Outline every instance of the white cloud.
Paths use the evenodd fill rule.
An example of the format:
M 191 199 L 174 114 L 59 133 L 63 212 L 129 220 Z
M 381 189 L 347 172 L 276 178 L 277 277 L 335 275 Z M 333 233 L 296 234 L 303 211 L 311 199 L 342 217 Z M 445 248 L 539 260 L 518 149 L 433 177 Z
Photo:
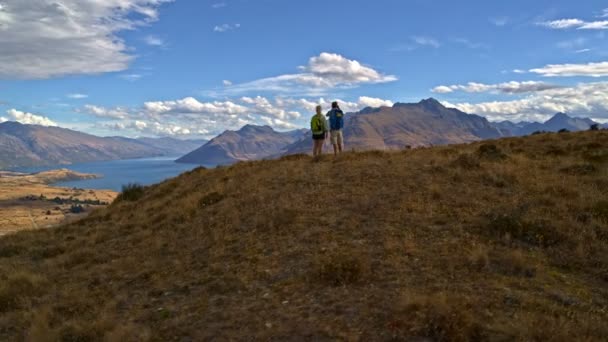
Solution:
M 505 26 L 509 22 L 509 18 L 504 16 L 502 17 L 489 18 L 490 22 L 496 26 L 501 27 Z
M 603 77 L 608 76 L 608 62 L 597 62 L 599 63 L 576 64 L 551 64 L 541 68 L 532 69 L 529 71 L 547 77 L 573 77 L 577 76 L 592 77 Z
M 230 86 L 234 84 L 229 80 L 223 80 L 222 83 L 224 86 Z
M 161 4 L 172 0 L 43 0 L 2 0 L 3 8 L 0 14 L 0 78 L 41 79 L 79 74 L 93 74 L 125 70 L 134 57 L 129 52 L 129 48 L 117 35 L 120 31 L 133 30 L 158 19 L 158 8 Z
M 57 124 L 53 121 L 47 117 L 42 116 L 30 113 L 19 111 L 15 109 L 11 109 L 6 112 L 10 120 L 18 122 L 24 124 L 36 125 L 47 126 L 57 126 Z
M 215 32 L 222 33 L 233 30 L 239 29 L 241 26 L 241 25 L 237 23 L 238 24 L 226 24 L 215 26 L 213 30 Z
M 583 53 L 589 52 L 592 51 L 591 49 L 587 48 L 583 49 L 582 49 L 574 51 L 574 52 L 578 54 Z
M 268 116 L 268 115 L 272 116 L 277 119 L 281 120 L 292 119 L 297 119 L 302 115 L 296 111 L 288 111 L 273 104 L 266 98 L 258 96 L 254 98 L 249 97 L 245 97 L 241 98 L 241 101 L 246 104 L 251 106 L 249 110 L 255 114 L 262 114 Z
M 463 91 L 469 93 L 474 93 L 497 92 L 508 94 L 520 94 L 534 92 L 540 92 L 552 89 L 561 88 L 561 86 L 545 83 L 544 82 L 530 81 L 520 82 L 513 81 L 497 84 L 487 84 L 470 82 L 466 85 L 439 86 L 431 90 L 436 93 L 451 93 L 455 91 Z
M 560 19 L 558 20 L 548 21 L 539 23 L 539 25 L 552 29 L 571 29 L 575 28 L 581 30 L 608 30 L 608 21 L 594 21 L 590 22 L 579 19 Z
M 300 67 L 301 73 L 283 75 L 261 79 L 245 83 L 233 85 L 224 91 L 224 94 L 232 95 L 253 92 L 259 92 L 300 93 L 308 95 L 319 95 L 330 89 L 355 87 L 362 84 L 374 84 L 392 82 L 397 80 L 396 76 L 383 74 L 378 71 L 355 60 L 348 59 L 338 54 L 324 52 L 317 56 L 310 58 L 308 65 Z
M 210 6 L 214 9 L 218 9 L 226 7 L 228 5 L 224 2 L 218 2 L 220 3 L 215 3 Z
M 608 18 L 608 8 L 607 8 L 603 10 L 601 15 L 598 17 L 603 18 Z
M 562 41 L 557 43 L 556 45 L 558 48 L 567 49 L 575 49 L 580 48 L 585 45 L 586 45 L 588 41 L 589 40 L 583 37 L 580 37 L 575 39 Z
M 524 98 L 511 101 L 498 101 L 478 103 L 458 103 L 454 104 L 446 102 L 444 104 L 458 109 L 468 113 L 483 115 L 494 121 L 502 120 L 525 121 L 543 120 L 559 112 L 563 112 L 572 115 L 608 119 L 608 82 L 601 82 L 597 83 L 583 83 L 573 87 L 553 89 L 540 93 L 534 93 Z
M 419 36 L 414 36 L 410 38 L 416 43 L 416 44 L 424 46 L 429 46 L 435 48 L 439 48 L 441 45 L 437 40 L 431 37 Z
M 364 96 L 363 96 L 359 98 L 359 103 L 361 106 L 368 107 L 374 107 L 374 108 L 386 106 L 384 107 L 392 107 L 394 103 L 392 101 L 388 100 L 384 100 L 379 98 L 375 98 Z
M 143 75 L 139 74 L 122 74 L 124 75 L 120 75 L 119 77 L 127 81 L 133 82 L 137 81 L 143 77 Z
M 84 99 L 89 97 L 88 95 L 84 94 L 76 93 L 72 93 L 74 94 L 68 94 L 67 97 L 71 99 Z
M 144 38 L 144 42 L 149 45 L 152 46 L 164 46 L 165 44 L 164 40 L 159 37 L 153 35 L 149 35 Z
M 242 114 L 248 112 L 247 108 L 229 101 L 223 102 L 216 101 L 214 102 L 201 102 L 191 96 L 180 100 L 168 101 L 145 102 L 143 108 L 144 111 L 153 114 L 193 114 L 200 113 L 215 114 Z
M 579 27 L 585 23 L 585 22 L 579 19 L 558 19 L 560 20 L 556 20 L 539 23 L 539 25 L 547 27 L 553 29 L 563 29 Z
M 130 115 L 128 110 L 124 108 L 118 107 L 111 109 L 106 108 L 88 104 L 84 106 L 84 112 L 88 113 L 100 118 L 124 119 Z
M 261 96 L 254 97 L 243 97 L 222 102 L 202 102 L 193 98 L 169 101 L 153 101 L 144 103 L 140 108 L 107 108 L 91 105 L 84 106 L 80 111 L 106 120 L 97 125 L 102 128 L 117 131 L 121 131 L 125 134 L 142 134 L 161 136 L 203 136 L 208 139 L 227 129 L 240 129 L 244 124 L 270 125 L 276 129 L 287 130 L 306 125 L 309 117 L 314 114 L 316 105 L 321 104 L 325 111 L 329 110 L 332 101 L 321 98 L 317 100 L 302 98 L 298 99 L 279 97 L 272 99 Z M 392 106 L 392 101 L 365 96 L 360 96 L 356 102 L 345 101 L 337 99 L 342 109 L 348 112 L 355 112 L 367 107 Z
M 517 74 L 523 74 L 528 73 L 524 70 L 518 69 L 514 69 L 513 72 Z

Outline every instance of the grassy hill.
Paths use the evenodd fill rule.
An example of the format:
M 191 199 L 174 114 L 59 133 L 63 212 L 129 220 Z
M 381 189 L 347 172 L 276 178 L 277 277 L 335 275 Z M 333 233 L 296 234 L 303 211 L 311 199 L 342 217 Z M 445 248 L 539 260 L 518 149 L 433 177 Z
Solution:
M 212 170 L 198 169 L 138 193 L 133 191 L 82 221 L 55 229 L 19 233 L 0 239 L 0 340 L 44 340 L 86 341 L 171 340 L 392 340 L 559 340 L 604 340 L 608 332 L 608 131 L 555 134 L 397 152 L 348 153 L 337 159 L 326 157 L 317 162 L 304 155 L 286 157 L 280 160 L 249 162 Z

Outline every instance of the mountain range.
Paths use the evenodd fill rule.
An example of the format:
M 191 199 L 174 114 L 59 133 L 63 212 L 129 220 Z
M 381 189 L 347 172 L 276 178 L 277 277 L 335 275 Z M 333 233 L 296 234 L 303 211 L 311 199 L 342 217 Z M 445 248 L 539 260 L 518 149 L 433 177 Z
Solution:
M 312 144 L 308 129 L 300 129 L 281 133 L 268 126 L 247 125 L 236 131 L 228 130 L 208 142 L 201 140 L 181 140 L 170 138 L 145 138 L 133 139 L 121 137 L 99 137 L 62 128 L 25 125 L 14 122 L 0 123 L 0 169 L 7 169 L 30 166 L 61 165 L 84 162 L 163 156 L 183 155 L 176 162 L 209 165 L 231 164 L 240 161 L 273 158 L 288 154 L 309 153 Z M 534 122 L 491 122 L 481 116 L 465 113 L 453 108 L 447 108 L 438 101 L 431 98 L 415 103 L 397 103 L 391 107 L 368 108 L 347 115 L 344 132 L 347 150 L 391 150 L 412 147 L 466 143 L 479 140 L 528 135 L 538 131 L 555 132 L 564 129 L 571 131 L 586 130 L 596 122 L 587 118 L 576 118 L 560 112 L 544 123 Z M 605 129 L 608 125 L 599 125 Z M 330 148 L 328 143 L 325 148 Z
M 262 159 L 281 154 L 287 152 L 287 146 L 304 137 L 308 130 L 296 130 L 288 132 L 278 132 L 269 126 L 263 126 L 247 125 L 237 131 L 227 130 L 198 149 L 175 161 L 179 163 L 196 163 L 206 165 L 231 164 L 238 161 Z
M 569 116 L 564 113 L 557 113 L 550 119 L 544 123 L 534 122 L 524 122 L 514 123 L 507 121 L 493 123 L 495 127 L 499 128 L 503 133 L 509 136 L 523 136 L 531 134 L 535 132 L 557 132 L 563 129 L 570 131 L 579 131 L 588 130 L 591 126 L 598 123 L 588 118 L 577 118 Z M 602 127 L 608 127 L 605 125 Z
M 596 122 L 587 118 L 575 118 L 562 113 L 557 114 L 544 123 L 532 122 L 513 123 L 509 121 L 491 122 L 481 116 L 465 113 L 453 108 L 447 108 L 438 101 L 431 98 L 415 103 L 398 103 L 391 107 L 366 108 L 356 113 L 347 114 L 344 132 L 347 149 L 364 150 L 391 150 L 412 147 L 466 143 L 480 140 L 529 135 L 537 131 L 556 132 L 562 129 L 573 131 L 587 130 Z M 207 164 L 228 164 L 241 160 L 251 160 L 277 157 L 290 154 L 307 153 L 311 150 L 311 141 L 308 129 L 284 133 L 274 131 L 271 127 L 249 125 L 238 131 L 227 131 L 211 141 L 206 145 L 182 158 L 176 162 Z M 330 148 L 328 143 L 325 148 Z
M 139 139 L 133 139 L 121 137 L 100 137 L 63 128 L 21 124 L 16 122 L 5 122 L 0 124 L 0 169 L 11 169 L 23 167 L 61 165 L 86 162 L 150 157 L 174 155 L 182 155 L 198 147 L 204 142 L 199 140 L 184 141 L 170 138 L 154 139 L 145 138 Z

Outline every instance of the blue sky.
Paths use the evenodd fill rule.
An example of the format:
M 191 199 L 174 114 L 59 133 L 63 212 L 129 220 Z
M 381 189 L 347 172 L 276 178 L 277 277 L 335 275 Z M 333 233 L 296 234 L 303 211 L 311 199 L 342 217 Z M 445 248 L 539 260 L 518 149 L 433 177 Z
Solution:
M 608 4 L 603 1 L 560 1 L 336 0 L 332 1 L 240 0 L 0 0 L 0 119 L 66 127 L 100 135 L 210 137 L 226 129 L 237 129 L 246 123 L 269 124 L 280 130 L 306 126 L 316 104 L 339 99 L 346 111 L 434 97 L 448 105 L 495 120 L 542 120 L 559 111 L 608 121 L 608 46 L 605 38 L 608 28 Z

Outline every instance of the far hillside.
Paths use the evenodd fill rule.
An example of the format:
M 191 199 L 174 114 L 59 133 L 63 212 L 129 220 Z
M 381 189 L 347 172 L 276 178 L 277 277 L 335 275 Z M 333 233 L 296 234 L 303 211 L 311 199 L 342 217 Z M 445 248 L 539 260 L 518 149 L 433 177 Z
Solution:
M 391 151 L 350 152 L 336 158 L 327 155 L 317 161 L 306 155 L 294 155 L 275 160 L 248 162 L 212 169 L 199 168 L 153 187 L 130 187 L 111 205 L 78 222 L 51 229 L 23 232 L 0 238 L 0 340 L 5 341 L 237 341 L 241 340 L 390 341 L 605 341 L 608 332 L 608 131 L 545 134 L 447 146 Z
M 146 138 L 134 139 L 122 137 L 100 137 L 64 128 L 22 124 L 8 121 L 0 124 L 0 170 L 39 166 L 52 166 L 99 161 L 182 155 L 195 149 L 205 142 L 201 140 L 179 140 L 171 138 Z

